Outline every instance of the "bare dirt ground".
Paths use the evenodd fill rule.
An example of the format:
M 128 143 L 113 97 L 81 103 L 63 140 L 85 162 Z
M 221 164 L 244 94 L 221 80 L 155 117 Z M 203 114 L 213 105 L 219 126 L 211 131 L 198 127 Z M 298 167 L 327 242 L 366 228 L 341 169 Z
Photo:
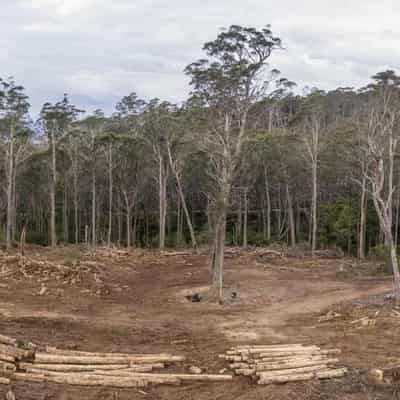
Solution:
M 269 386 L 258 386 L 245 378 L 235 377 L 232 382 L 186 384 L 177 387 L 161 386 L 146 389 L 146 393 L 136 390 L 98 389 L 44 384 L 19 383 L 12 386 L 17 399 L 118 399 L 122 400 L 148 399 L 195 400 L 226 399 L 349 399 L 397 399 L 397 384 L 373 385 L 365 376 L 369 368 L 382 367 L 400 360 L 400 318 L 377 318 L 376 326 L 360 327 L 350 323 L 361 316 L 388 315 L 394 304 L 383 301 L 383 295 L 392 289 L 391 278 L 380 275 L 367 275 L 352 259 L 292 258 L 269 260 L 245 253 L 228 257 L 226 263 L 226 294 L 228 299 L 222 306 L 205 300 L 194 304 L 185 298 L 188 293 L 203 292 L 209 282 L 208 254 L 181 256 L 161 256 L 155 252 L 135 252 L 120 258 L 97 257 L 101 270 L 93 281 L 84 277 L 77 279 L 53 280 L 51 276 L 39 282 L 30 276 L 19 279 L 8 278 L 0 282 L 0 333 L 7 335 L 57 347 L 91 351 L 124 352 L 167 352 L 184 355 L 188 358 L 179 371 L 187 371 L 190 365 L 198 366 L 208 373 L 217 373 L 228 365 L 217 356 L 234 344 L 266 343 L 312 343 L 342 349 L 341 364 L 349 368 L 349 374 L 344 379 Z M 36 259 L 64 263 L 75 263 L 85 257 L 82 249 L 68 247 L 55 250 L 31 248 L 27 255 Z M 319 322 L 319 318 L 330 310 L 337 312 L 337 317 L 327 322 Z M 0 399 L 9 388 L 0 386 Z M 46 293 L 39 295 L 42 286 L 46 285 Z M 230 299 L 232 291 L 237 292 L 237 297 Z

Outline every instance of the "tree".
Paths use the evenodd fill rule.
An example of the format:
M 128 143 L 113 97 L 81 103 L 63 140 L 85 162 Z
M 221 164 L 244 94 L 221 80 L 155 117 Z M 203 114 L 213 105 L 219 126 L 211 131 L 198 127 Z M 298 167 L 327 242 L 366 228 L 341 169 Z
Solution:
M 15 197 L 16 165 L 16 160 L 18 153 L 15 152 L 16 141 L 20 138 L 26 137 L 26 132 L 27 116 L 30 105 L 28 101 L 28 97 L 23 86 L 17 85 L 13 79 L 3 80 L 0 77 L 0 113 L 1 121 L 8 133 L 6 137 L 6 155 L 7 197 L 7 211 L 6 234 L 6 248 L 10 250 L 12 238 L 14 232 L 13 227 L 13 220 L 15 217 Z M 20 146 L 19 151 L 23 148 Z
M 98 242 L 97 231 L 97 220 L 96 216 L 97 208 L 97 171 L 99 151 L 101 143 L 101 136 L 103 135 L 105 127 L 105 118 L 103 112 L 100 110 L 95 110 L 92 115 L 90 115 L 84 119 L 79 123 L 79 127 L 82 132 L 83 157 L 87 163 L 90 172 L 91 200 L 91 217 L 90 221 L 91 231 L 91 239 L 92 247 L 96 247 Z
M 394 160 L 398 145 L 400 129 L 400 79 L 392 70 L 377 74 L 373 78 L 375 82 L 368 87 L 368 102 L 364 103 L 365 136 L 363 146 L 369 161 L 366 177 L 369 182 L 372 198 L 382 231 L 385 237 L 385 244 L 389 249 L 394 278 L 394 283 L 396 300 L 400 302 L 400 277 L 397 254 L 392 228 L 393 228 L 393 195 L 395 190 L 394 183 Z
M 202 47 L 208 58 L 199 60 L 186 67 L 186 74 L 190 76 L 193 89 L 192 95 L 197 98 L 202 109 L 205 127 L 204 134 L 200 139 L 203 148 L 209 156 L 210 168 L 210 176 L 214 184 L 211 195 L 214 215 L 213 222 L 214 238 L 212 267 L 213 275 L 213 288 L 221 302 L 223 297 L 223 271 L 226 228 L 226 219 L 232 185 L 235 176 L 240 166 L 243 147 L 249 136 L 250 132 L 248 118 L 253 106 L 265 94 L 272 76 L 268 81 L 265 76 L 266 62 L 274 50 L 281 48 L 281 40 L 273 35 L 269 26 L 260 30 L 250 27 L 244 27 L 232 25 L 229 29 L 222 31 L 214 41 L 208 42 Z
M 68 96 L 64 94 L 63 99 L 55 104 L 47 103 L 44 104 L 41 110 L 39 120 L 47 137 L 49 145 L 50 157 L 51 158 L 50 165 L 51 170 L 49 187 L 50 191 L 50 208 L 51 212 L 50 223 L 50 242 L 52 247 L 56 246 L 57 242 L 56 223 L 56 196 L 57 174 L 57 148 L 61 142 L 70 132 L 72 124 L 77 118 L 79 114 L 84 111 L 78 109 L 77 107 L 70 103 Z

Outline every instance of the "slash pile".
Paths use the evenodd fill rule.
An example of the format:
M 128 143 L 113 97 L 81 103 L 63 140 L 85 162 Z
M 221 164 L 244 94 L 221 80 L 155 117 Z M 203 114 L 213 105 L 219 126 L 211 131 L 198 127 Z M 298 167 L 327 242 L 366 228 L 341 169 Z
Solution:
M 309 380 L 314 378 L 323 379 L 341 377 L 348 371 L 344 368 L 337 368 L 332 366 L 340 361 L 333 357 L 341 352 L 339 349 L 335 349 L 323 350 L 316 346 L 304 346 L 300 344 L 288 344 L 286 345 L 246 345 L 233 347 L 220 357 L 231 362 L 230 367 L 238 375 L 250 376 L 257 380 L 259 384 L 264 385 L 274 383 L 280 383 Z
M 42 352 L 37 351 L 33 345 L 31 349 L 20 348 L 29 346 L 19 343 L 15 339 L 0 335 L 0 384 L 9 384 L 12 380 L 31 382 L 47 382 L 72 385 L 91 386 L 105 386 L 125 388 L 132 388 L 145 387 L 151 384 L 167 384 L 178 385 L 185 381 L 223 381 L 232 379 L 231 375 L 184 374 L 170 373 L 154 373 L 153 371 L 184 360 L 184 356 L 178 356 L 165 353 L 155 354 L 100 353 L 64 350 L 53 347 L 48 347 Z

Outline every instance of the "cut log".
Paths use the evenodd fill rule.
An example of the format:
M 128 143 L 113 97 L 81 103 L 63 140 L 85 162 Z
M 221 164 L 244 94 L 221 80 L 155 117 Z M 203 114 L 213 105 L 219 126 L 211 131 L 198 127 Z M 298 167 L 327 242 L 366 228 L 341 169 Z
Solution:
M 4 377 L 0 377 L 0 384 L 7 385 L 11 384 L 10 383 L 10 379 Z
M 62 364 L 55 364 L 23 363 L 19 364 L 20 369 L 25 370 L 31 369 L 64 372 L 73 372 L 101 370 L 120 370 L 129 369 L 133 371 L 140 372 L 149 372 L 157 368 L 164 368 L 164 364 L 160 363 L 139 365 L 135 365 L 127 363 L 125 364 L 100 364 L 92 365 Z
M 225 381 L 232 380 L 232 375 L 216 374 L 174 374 L 176 373 L 166 374 L 154 373 L 150 374 L 146 373 L 132 373 L 131 375 L 132 377 L 148 379 L 153 377 L 160 378 L 160 379 L 173 377 L 182 381 Z
M 234 350 L 241 349 L 260 348 L 275 348 L 286 347 L 303 347 L 306 345 L 298 343 L 293 343 L 295 344 L 283 344 L 259 345 L 242 345 L 234 346 L 229 349 Z
M 250 376 L 254 374 L 255 373 L 255 369 L 249 368 L 239 368 L 241 369 L 236 369 L 235 372 L 236 375 Z
M 248 349 L 248 353 L 251 354 L 273 354 L 284 353 L 291 354 L 302 353 L 306 353 L 316 351 L 320 351 L 321 349 L 320 348 L 316 346 L 292 347 L 288 346 L 290 347 L 270 348 L 252 348 Z
M 186 251 L 170 251 L 166 252 L 161 252 L 161 255 L 166 256 L 188 256 L 193 254 L 192 252 Z
M 319 379 L 325 379 L 342 377 L 347 373 L 347 369 L 345 368 L 339 368 L 335 369 L 331 369 L 324 371 L 317 371 L 316 373 L 316 377 Z
M 9 372 L 14 372 L 16 369 L 16 365 L 13 363 L 4 361 L 0 361 L 0 372 L 8 371 Z
M 313 360 L 317 361 L 322 360 L 327 360 L 328 358 L 327 356 L 318 354 L 299 354 L 287 357 L 283 356 L 279 357 L 270 357 L 256 358 L 247 362 L 250 364 L 265 364 L 271 362 L 271 363 L 276 362 L 285 362 L 303 360 Z
M 313 350 L 302 350 L 300 349 L 296 351 L 283 351 L 269 352 L 265 352 L 254 354 L 252 354 L 253 358 L 263 358 L 278 357 L 283 356 L 287 357 L 299 355 L 310 355 L 321 354 L 321 351 L 317 349 Z
M 141 357 L 155 356 L 164 357 L 169 357 L 172 355 L 168 353 L 129 353 L 109 352 L 111 353 L 105 352 L 93 352 L 73 350 L 60 349 L 52 346 L 46 346 L 46 354 L 52 354 L 72 356 L 105 357 L 126 357 L 124 358 Z
M 4 335 L 0 335 L 0 343 L 13 346 L 17 346 L 17 339 L 9 337 Z
M 146 387 L 148 382 L 146 380 L 142 379 L 135 380 L 131 378 L 102 377 L 97 375 L 66 374 L 52 375 L 45 375 L 26 373 L 14 373 L 13 378 L 19 381 L 38 382 L 40 383 L 45 382 L 73 385 L 82 386 L 104 386 L 108 387 L 131 388 Z
M 37 370 L 33 369 L 27 373 L 29 374 L 42 376 L 59 377 L 81 377 L 85 379 L 90 379 L 92 378 L 96 380 L 103 378 L 120 379 L 130 379 L 133 381 L 142 381 L 144 380 L 149 383 L 179 384 L 180 380 L 176 377 L 178 376 L 163 374 L 151 374 L 132 372 L 128 374 L 120 373 L 120 370 L 108 371 L 101 370 L 93 371 L 82 373 L 66 373 L 53 371 L 41 370 Z
M 122 364 L 127 362 L 137 364 L 169 363 L 177 362 L 185 360 L 183 356 L 175 356 L 167 354 L 163 355 L 130 356 L 126 357 L 115 356 L 109 357 L 87 356 L 72 356 L 55 354 L 41 353 L 36 353 L 35 357 L 35 361 L 39 363 L 58 364 L 78 364 L 82 365 L 91 364 Z
M 5 361 L 10 363 L 14 363 L 16 362 L 16 358 L 13 356 L 7 355 L 9 354 L 0 353 L 0 361 Z
M 304 381 L 312 379 L 314 377 L 314 373 L 303 373 L 305 374 L 284 375 L 282 375 L 266 379 L 260 379 L 258 382 L 259 385 L 266 385 L 274 383 L 283 383 L 299 381 Z
M 325 365 L 331 364 L 339 362 L 339 360 L 335 359 L 328 359 L 330 360 L 316 361 L 303 361 L 283 363 L 277 363 L 261 364 L 257 366 L 257 370 L 261 371 L 264 370 L 273 370 L 288 369 L 299 368 L 308 366 Z
M 307 373 L 299 374 L 280 375 L 268 378 L 261 378 L 258 382 L 258 384 L 263 385 L 274 383 L 284 383 L 296 381 L 302 381 L 309 380 L 314 378 L 323 379 L 342 377 L 346 374 L 347 371 L 346 368 L 338 368 L 340 369 L 325 370 Z
M 273 371 L 270 371 L 256 372 L 256 375 L 260 377 L 260 379 L 266 379 L 281 375 L 289 375 L 307 373 L 312 372 L 323 371 L 327 371 L 326 366 L 322 366 L 316 365 L 318 366 L 313 366 L 303 367 L 291 369 L 285 369 Z
M 13 357 L 18 360 L 29 360 L 33 359 L 34 355 L 34 351 L 30 350 L 26 350 L 20 349 L 16 347 L 10 346 L 11 345 L 0 344 L 0 353 L 8 355 Z

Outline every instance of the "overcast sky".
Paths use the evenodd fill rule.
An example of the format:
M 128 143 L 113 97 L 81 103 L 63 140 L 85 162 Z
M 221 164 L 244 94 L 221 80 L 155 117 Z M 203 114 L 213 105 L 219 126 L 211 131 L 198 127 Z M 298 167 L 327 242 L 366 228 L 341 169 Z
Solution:
M 380 70 L 391 68 L 397 70 L 400 64 L 400 2 L 396 0 L 274 0 L 34 0 L 0 0 L 0 77 L 14 76 L 26 88 L 36 112 L 44 101 L 57 101 L 64 92 L 69 93 L 76 104 L 88 110 L 99 108 L 111 113 L 118 98 L 135 91 L 144 98 L 156 97 L 176 102 L 183 100 L 188 92 L 188 81 L 182 71 L 184 66 L 202 56 L 201 45 L 217 36 L 220 28 L 235 24 L 261 27 L 271 23 L 273 32 L 282 38 L 286 50 L 275 53 L 270 60 L 271 66 L 280 70 L 283 76 L 298 83 L 299 87 L 316 86 L 326 90 L 340 86 L 359 86 L 365 84 L 371 75 Z

